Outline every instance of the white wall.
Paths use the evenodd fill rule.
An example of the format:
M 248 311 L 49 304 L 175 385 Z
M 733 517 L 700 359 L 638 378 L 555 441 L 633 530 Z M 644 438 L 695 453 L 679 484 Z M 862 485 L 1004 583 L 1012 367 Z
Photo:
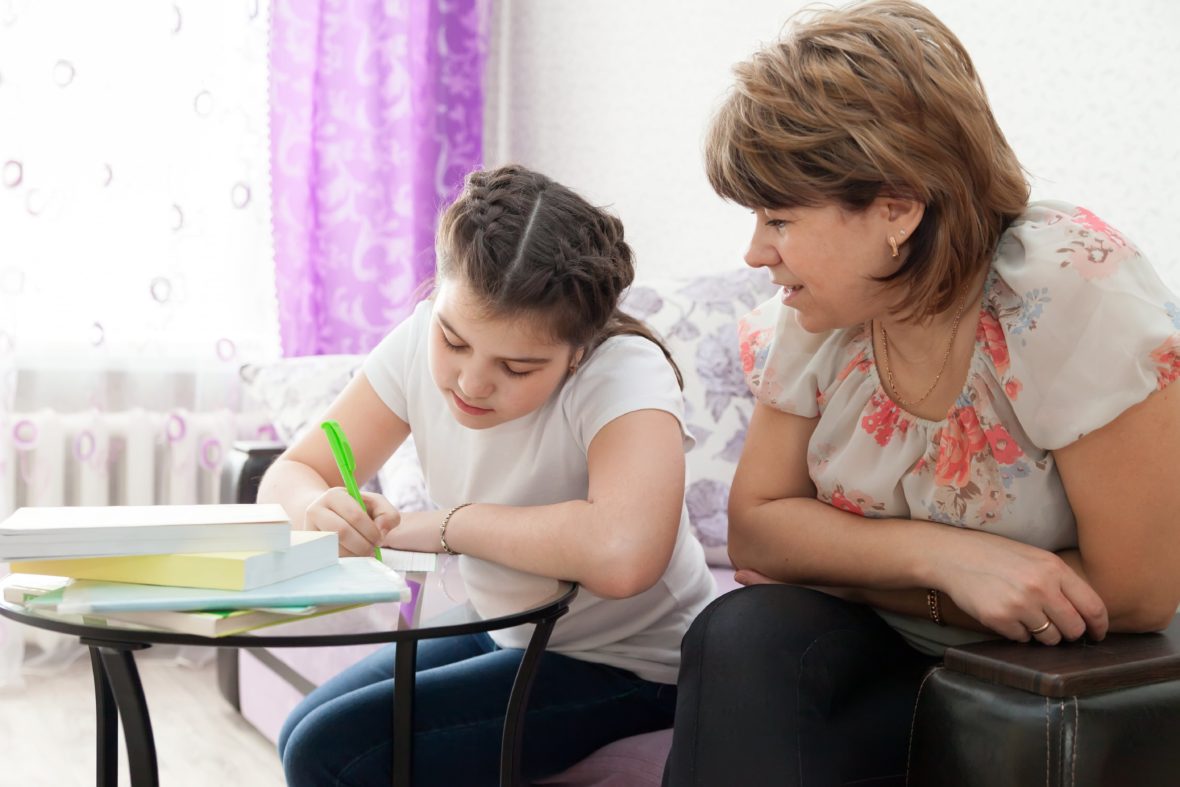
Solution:
M 701 165 L 701 144 L 707 120 L 731 81 L 730 66 L 776 36 L 785 20 L 802 3 L 785 0 L 498 0 L 489 67 L 486 162 L 492 165 L 512 160 L 532 166 L 574 187 L 599 204 L 611 204 L 624 221 L 644 276 L 706 271 L 739 264 L 749 226 L 749 214 L 716 198 L 707 184 Z M 1026 169 L 1033 173 L 1034 198 L 1053 197 L 1085 205 L 1131 237 L 1164 272 L 1174 289 L 1180 290 L 1180 257 L 1172 236 L 1180 202 L 1180 4 L 1172 0 L 986 0 L 929 0 L 928 5 L 962 40 L 972 54 L 1001 125 Z

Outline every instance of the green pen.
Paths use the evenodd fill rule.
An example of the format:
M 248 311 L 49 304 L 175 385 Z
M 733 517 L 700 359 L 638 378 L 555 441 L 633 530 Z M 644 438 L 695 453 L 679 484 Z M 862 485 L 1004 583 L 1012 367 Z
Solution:
M 350 446 L 341 426 L 334 420 L 326 420 L 320 424 L 327 436 L 331 450 L 347 490 L 351 497 L 360 505 L 362 509 L 367 511 L 354 475 L 355 467 L 355 462 Z M 374 555 L 377 560 L 382 560 L 381 548 L 377 545 L 374 549 Z

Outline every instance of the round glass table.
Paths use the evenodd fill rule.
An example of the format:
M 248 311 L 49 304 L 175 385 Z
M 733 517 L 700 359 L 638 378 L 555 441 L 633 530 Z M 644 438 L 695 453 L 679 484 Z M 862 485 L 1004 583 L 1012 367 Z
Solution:
M 416 622 L 417 615 L 403 615 L 395 628 L 384 629 L 368 624 L 353 630 L 308 634 L 309 622 L 298 619 L 252 632 L 215 638 L 166 631 L 124 627 L 113 621 L 92 625 L 35 614 L 21 606 L 0 600 L 0 615 L 22 624 L 77 636 L 90 652 L 95 691 L 97 726 L 97 785 L 117 787 L 118 725 L 122 716 L 130 776 L 133 787 L 158 785 L 158 767 L 148 707 L 133 653 L 156 644 L 197 645 L 220 648 L 252 648 L 320 647 L 384 643 L 412 644 L 421 640 L 504 629 L 531 623 L 536 626 L 520 663 L 506 709 L 501 750 L 500 784 L 519 785 L 523 719 L 536 668 L 557 620 L 568 611 L 578 585 L 561 581 L 552 595 L 527 602 L 526 608 L 508 611 L 493 618 L 452 623 Z M 396 648 L 393 691 L 393 785 L 407 787 L 412 784 L 411 746 L 413 725 L 416 647 Z

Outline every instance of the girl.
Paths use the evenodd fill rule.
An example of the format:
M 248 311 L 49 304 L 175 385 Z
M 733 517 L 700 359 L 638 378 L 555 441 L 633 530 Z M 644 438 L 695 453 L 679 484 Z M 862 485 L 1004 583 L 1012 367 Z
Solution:
M 671 726 L 681 636 L 714 591 L 701 548 L 689 534 L 684 506 L 684 450 L 692 441 L 684 427 L 677 371 L 666 351 L 645 327 L 617 310 L 620 295 L 633 279 L 633 261 L 619 221 L 543 175 L 513 166 L 474 173 L 439 222 L 437 291 L 380 344 L 324 416 L 337 419 L 351 438 L 359 479 L 371 477 L 408 435 L 413 433 L 429 491 L 440 511 L 399 514 L 383 496 L 366 492 L 364 511 L 345 493 L 324 435 L 311 429 L 265 473 L 258 500 L 282 503 L 296 527 L 336 531 L 343 555 L 369 555 L 376 544 L 411 550 L 455 553 L 475 612 L 487 616 L 551 594 L 556 578 L 579 582 L 582 591 L 556 627 L 538 671 L 525 724 L 523 770 L 530 779 L 558 772 L 614 739 Z M 417 655 L 415 769 L 424 785 L 496 784 L 503 712 L 528 633 L 512 630 L 420 642 Z M 278 744 L 289 784 L 373 784 L 390 780 L 393 646 L 364 660 L 310 694 L 287 721 Z

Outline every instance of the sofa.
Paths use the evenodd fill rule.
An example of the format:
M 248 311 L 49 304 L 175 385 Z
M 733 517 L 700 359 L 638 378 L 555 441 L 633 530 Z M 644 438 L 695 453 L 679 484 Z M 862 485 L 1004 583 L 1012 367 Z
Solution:
M 948 649 L 944 663 L 932 669 L 923 682 L 912 724 L 907 775 L 879 783 L 934 787 L 950 784 L 989 787 L 1039 783 L 1048 785 L 1175 784 L 1180 773 L 1180 621 L 1163 634 L 1110 636 L 1100 644 L 1082 642 L 1051 648 L 996 641 Z M 759 272 L 741 269 L 697 277 L 639 281 L 628 293 L 624 308 L 653 327 L 667 343 L 685 376 L 686 421 L 697 442 L 687 456 L 686 498 L 693 535 L 703 544 L 720 594 L 735 588 L 726 548 L 728 491 L 754 404 L 742 377 L 736 338 L 736 318 L 776 291 Z M 272 422 L 265 441 L 239 445 L 223 469 L 222 499 L 227 502 L 252 502 L 263 470 L 294 437 L 318 423 L 318 416 L 362 363 L 361 356 L 319 356 L 243 368 L 247 397 L 266 410 Z M 217 658 L 221 694 L 272 741 L 286 716 L 307 691 L 372 651 L 374 645 L 332 649 L 222 650 Z M 535 783 L 551 787 L 657 787 L 672 737 L 669 729 L 617 740 L 561 773 Z M 403 511 L 422 510 L 430 505 L 411 441 L 388 461 L 371 484 Z M 458 571 L 443 569 L 426 576 L 419 613 L 425 619 L 466 614 Z M 399 612 L 394 606 L 379 605 L 303 623 L 325 631 L 345 623 L 343 615 L 360 614 L 391 625 Z
M 762 273 L 743 268 L 704 276 L 639 281 L 629 289 L 623 308 L 652 326 L 672 352 L 685 379 L 686 422 L 697 443 L 687 456 L 686 500 L 693 534 L 703 545 L 720 593 L 736 588 L 726 549 L 728 491 L 754 402 L 745 385 L 737 350 L 736 319 L 777 291 Z M 223 469 L 222 499 L 227 502 L 252 502 L 263 470 L 292 439 L 318 423 L 318 416 L 361 365 L 364 356 L 338 355 L 288 359 L 270 364 L 247 366 L 242 371 L 247 400 L 264 409 L 272 422 L 268 440 L 239 444 Z M 225 650 L 218 657 L 219 682 L 223 695 L 260 731 L 274 742 L 285 716 L 309 690 L 369 653 L 375 645 L 330 649 Z M 616 741 L 563 773 L 536 783 L 547 785 L 625 787 L 658 786 L 671 738 L 670 729 Z M 431 508 L 411 439 L 393 455 L 370 484 L 402 511 Z M 419 614 L 425 619 L 466 614 L 460 581 L 444 560 L 442 570 L 426 575 Z M 396 611 L 382 605 L 360 612 L 378 621 L 395 620 Z M 332 616 L 305 624 L 325 631 L 348 622 L 343 617 Z

